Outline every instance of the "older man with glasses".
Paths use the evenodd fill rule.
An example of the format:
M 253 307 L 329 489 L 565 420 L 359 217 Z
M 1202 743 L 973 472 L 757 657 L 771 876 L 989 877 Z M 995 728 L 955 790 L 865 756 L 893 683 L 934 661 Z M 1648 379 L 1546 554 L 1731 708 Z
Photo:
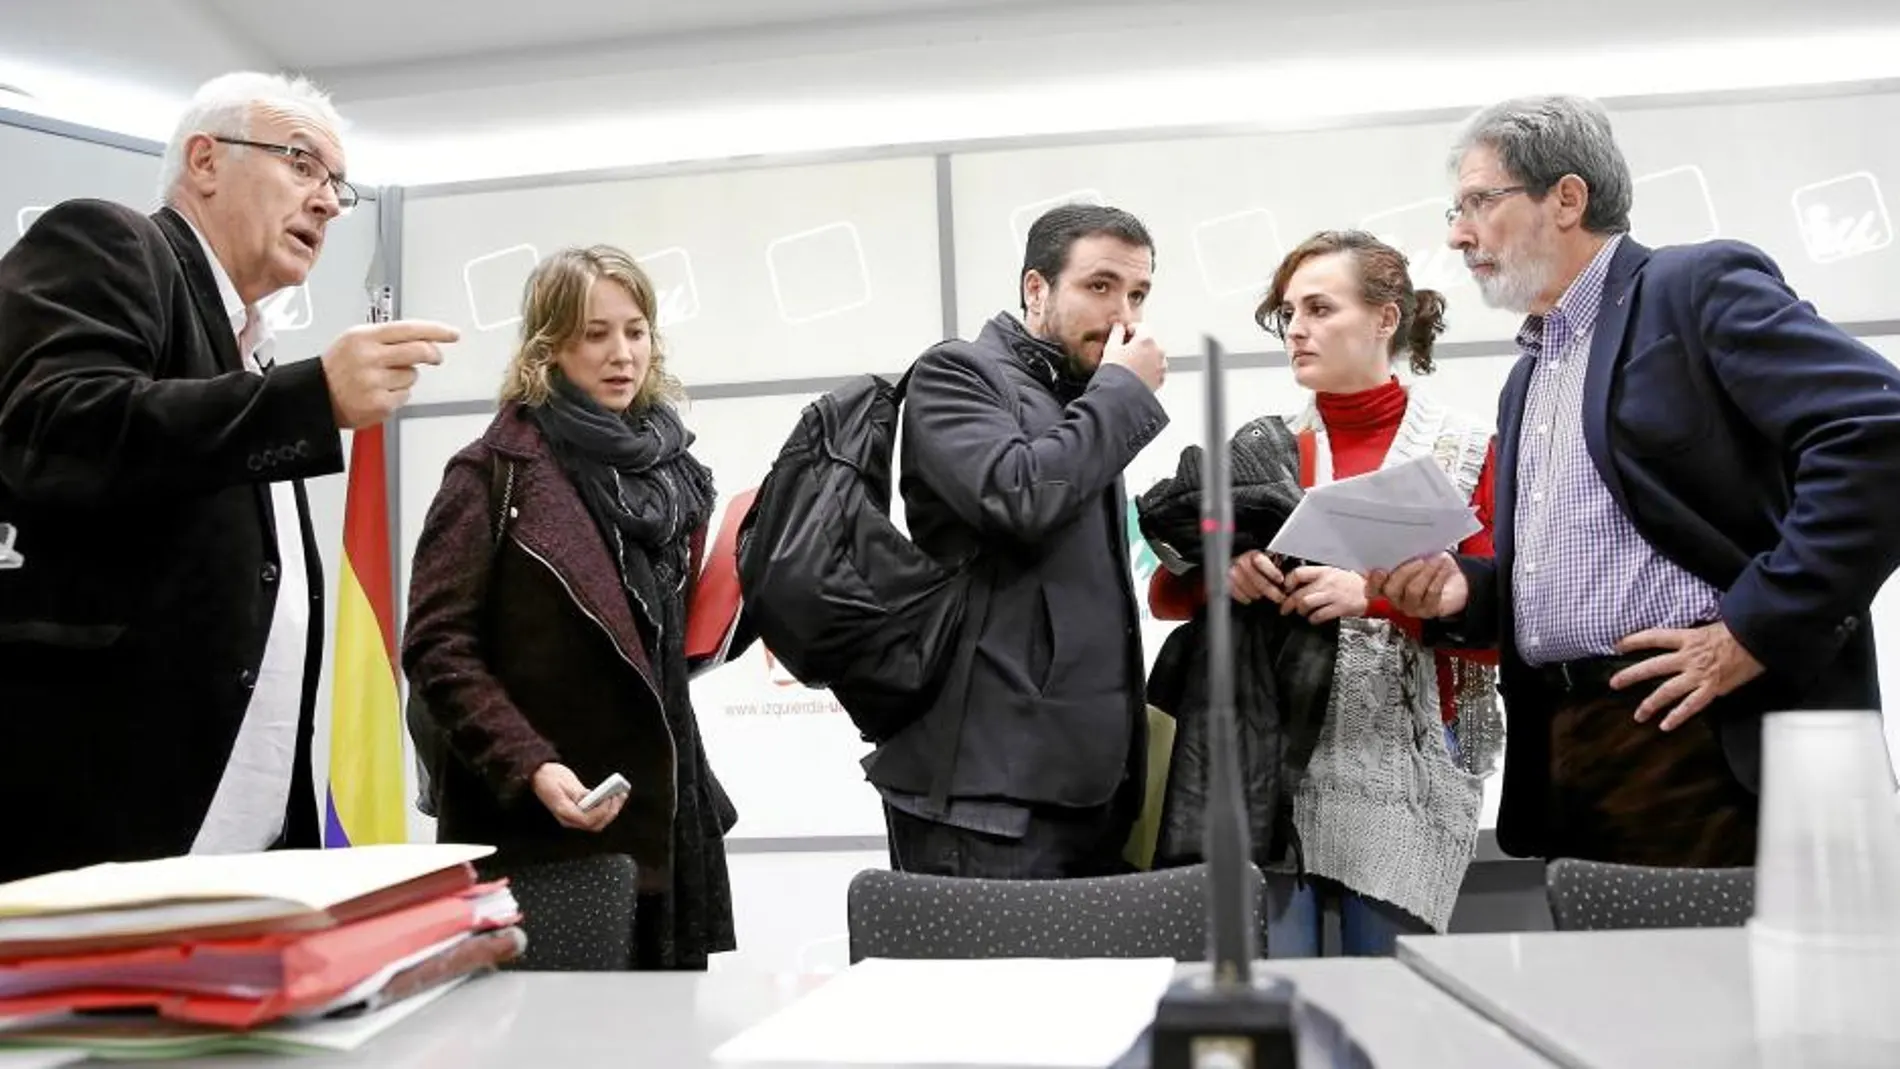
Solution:
M 302 80 L 233 73 L 200 88 L 164 152 L 160 211 L 148 216 L 106 201 L 74 200 L 47 210 L 0 262 L 0 515 L 17 529 L 12 551 L 22 566 L 0 571 L 0 880 L 103 861 L 319 844 L 310 752 L 322 637 L 322 574 L 301 479 L 343 470 L 341 431 L 379 423 L 405 401 L 422 364 L 436 362 L 453 329 L 423 322 L 378 323 L 346 330 L 319 358 L 279 364 L 262 300 L 304 281 L 320 256 L 328 224 L 358 201 L 345 175 L 340 119 L 324 95 Z
M 1679 866 L 1748 866 L 1755 857 L 1762 714 L 1776 710 L 1880 707 L 1869 605 L 1900 557 L 1900 369 L 1820 317 L 1761 250 L 1730 240 L 1650 250 L 1628 235 L 1633 182 L 1603 109 L 1586 99 L 1560 96 L 1510 100 L 1477 114 L 1456 143 L 1450 162 L 1456 184 L 1448 243 L 1463 255 L 1488 304 L 1526 314 L 1499 413 L 1495 559 L 1439 556 L 1371 577 L 1371 587 L 1461 646 L 1497 642 L 1509 731 L 1498 840 L 1509 853 Z

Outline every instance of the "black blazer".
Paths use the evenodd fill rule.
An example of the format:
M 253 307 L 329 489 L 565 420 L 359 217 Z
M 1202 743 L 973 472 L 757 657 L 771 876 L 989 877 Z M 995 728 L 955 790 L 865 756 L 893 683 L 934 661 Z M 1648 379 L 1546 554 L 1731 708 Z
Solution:
M 299 361 L 259 376 L 245 371 L 203 247 L 181 217 L 166 209 L 148 218 L 118 205 L 82 199 L 48 210 L 0 262 L 0 520 L 16 525 L 25 568 L 0 572 L 0 880 L 95 862 L 173 855 L 188 852 L 217 787 L 255 684 L 272 617 L 280 565 L 268 482 L 341 471 L 341 443 L 319 361 Z M 322 572 L 302 485 L 295 485 L 311 602 L 295 771 L 284 844 L 317 845 L 319 835 L 310 754 L 315 688 L 322 656 Z
M 1824 320 L 1786 285 L 1773 261 L 1755 247 L 1727 241 L 1651 250 L 1626 237 L 1612 258 L 1586 373 L 1583 406 L 1584 437 L 1594 466 L 1637 531 L 1668 559 L 1722 591 L 1721 615 L 1740 643 L 1767 668 L 1763 676 L 1707 708 L 1733 772 L 1752 789 L 1759 789 L 1762 714 L 1787 709 L 1879 709 L 1880 700 L 1869 608 L 1900 557 L 1900 368 Z M 1509 729 L 1498 836 L 1503 850 L 1524 857 L 1544 853 L 1550 696 L 1540 691 L 1516 649 L 1512 591 L 1518 443 L 1533 363 L 1520 359 L 1500 396 L 1494 559 L 1460 558 L 1471 589 L 1470 609 L 1445 629 L 1460 641 L 1498 642 Z

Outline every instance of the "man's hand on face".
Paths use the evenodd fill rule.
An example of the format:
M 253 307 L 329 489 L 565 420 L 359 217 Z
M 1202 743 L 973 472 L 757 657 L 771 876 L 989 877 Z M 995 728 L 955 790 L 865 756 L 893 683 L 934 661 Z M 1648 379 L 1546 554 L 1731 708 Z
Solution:
M 1143 324 L 1136 324 L 1131 331 L 1118 322 L 1112 326 L 1104 347 L 1102 363 L 1120 365 L 1135 373 L 1152 391 L 1159 391 L 1167 374 L 1167 356 L 1153 336 Z

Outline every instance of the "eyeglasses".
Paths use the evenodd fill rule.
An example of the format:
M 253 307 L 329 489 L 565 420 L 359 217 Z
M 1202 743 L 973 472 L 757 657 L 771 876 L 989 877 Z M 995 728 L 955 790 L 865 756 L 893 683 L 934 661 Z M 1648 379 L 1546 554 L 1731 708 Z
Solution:
M 252 148 L 278 156 L 288 161 L 297 177 L 308 185 L 326 184 L 332 189 L 341 210 L 347 212 L 359 203 L 359 195 L 352 185 L 332 172 L 316 155 L 300 147 L 254 141 L 214 135 L 214 140 L 222 143 Z
M 1528 186 L 1516 185 L 1474 190 L 1463 195 L 1444 215 L 1448 226 L 1455 225 L 1462 217 L 1475 217 L 1483 212 L 1488 206 L 1509 195 L 1528 191 Z

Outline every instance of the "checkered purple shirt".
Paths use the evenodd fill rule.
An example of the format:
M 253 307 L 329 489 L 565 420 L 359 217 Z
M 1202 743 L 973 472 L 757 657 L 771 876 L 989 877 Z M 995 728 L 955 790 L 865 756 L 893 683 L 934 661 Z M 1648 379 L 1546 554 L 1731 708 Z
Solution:
M 1517 646 L 1527 664 L 1548 664 L 1611 654 L 1622 637 L 1652 627 L 1687 627 L 1718 618 L 1720 593 L 1669 561 L 1646 542 L 1616 504 L 1587 453 L 1582 427 L 1582 398 L 1589 351 L 1611 261 L 1621 236 L 1607 242 L 1547 315 L 1528 317 L 1516 338 L 1520 353 L 1535 362 L 1522 421 L 1516 475 L 1514 598 Z

